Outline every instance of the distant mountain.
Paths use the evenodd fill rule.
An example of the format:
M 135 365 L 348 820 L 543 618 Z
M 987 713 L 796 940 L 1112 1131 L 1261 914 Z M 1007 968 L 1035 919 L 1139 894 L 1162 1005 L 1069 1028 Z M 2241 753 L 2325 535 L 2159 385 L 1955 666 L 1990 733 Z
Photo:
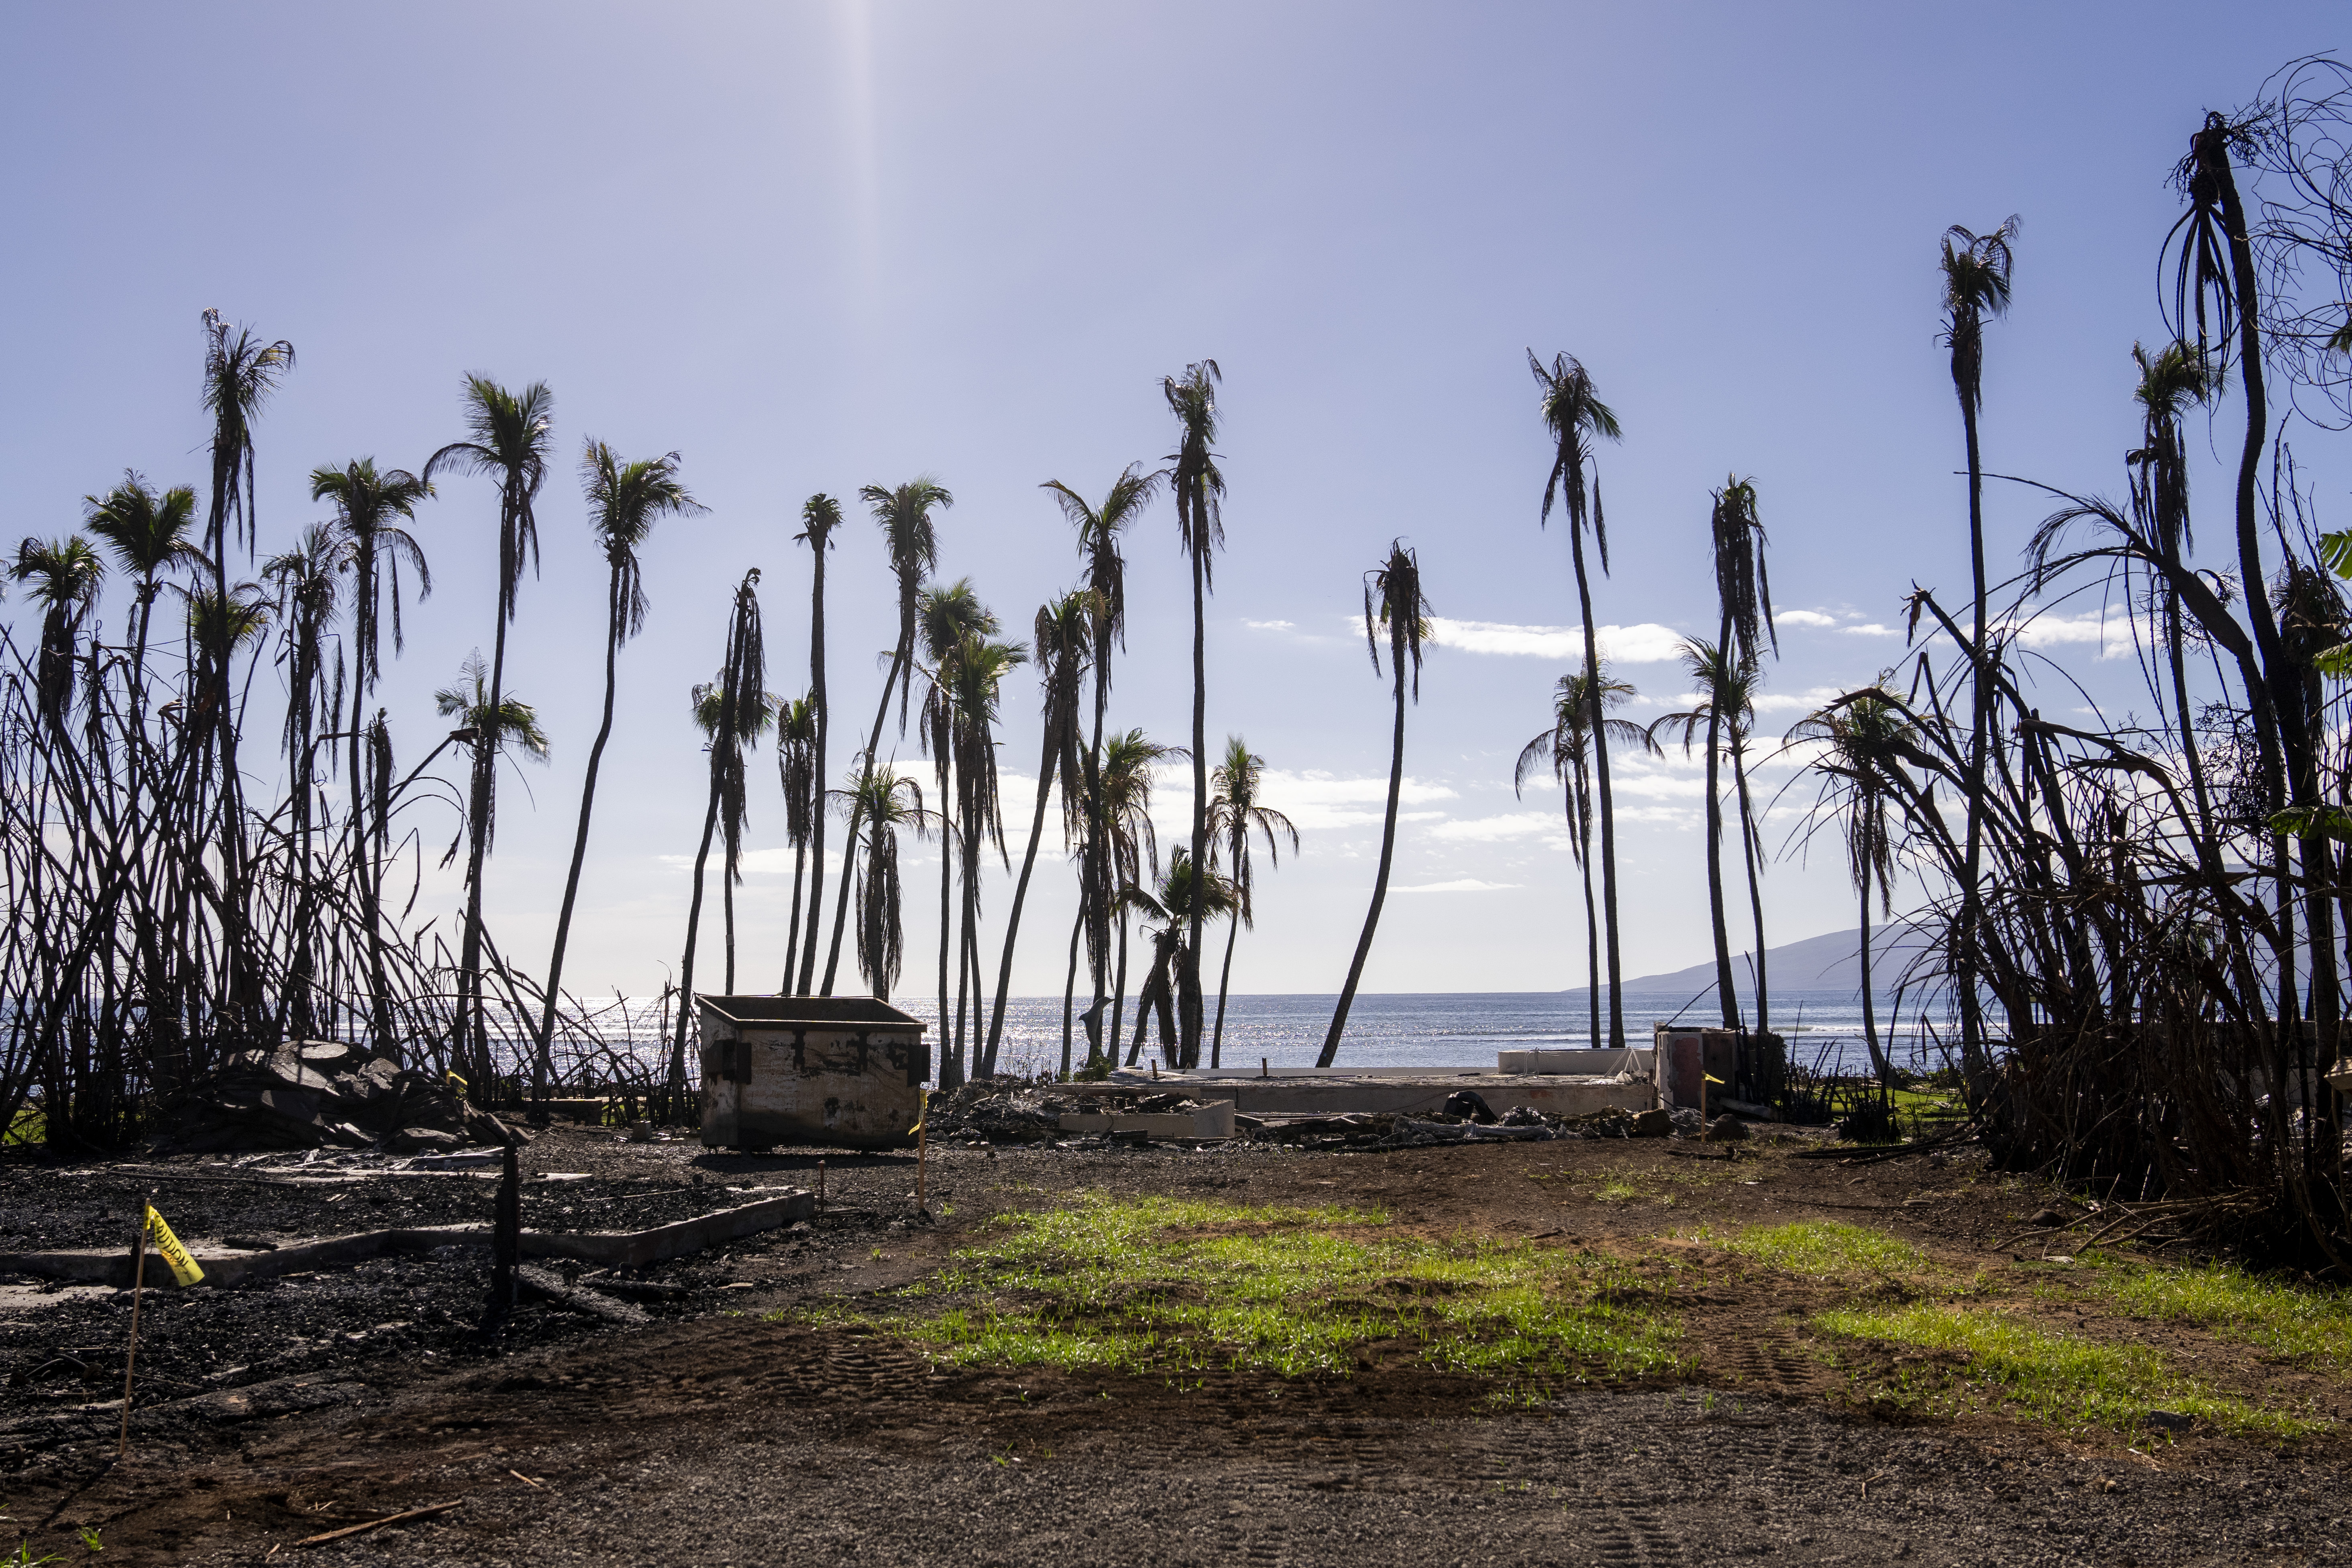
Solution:
M 1859 927 L 1847 931 L 1826 934 L 1769 948 L 1767 952 L 1768 980 L 1774 991 L 1821 991 L 1859 995 Z M 1898 927 L 1885 931 L 1873 925 L 1873 989 L 1887 995 L 1924 946 L 1923 939 Z M 1715 983 L 1715 964 L 1711 959 L 1676 971 L 1627 978 L 1623 988 L 1630 993 L 1690 996 Z M 1745 956 L 1736 946 L 1731 962 L 1742 995 L 1752 989 L 1752 976 Z

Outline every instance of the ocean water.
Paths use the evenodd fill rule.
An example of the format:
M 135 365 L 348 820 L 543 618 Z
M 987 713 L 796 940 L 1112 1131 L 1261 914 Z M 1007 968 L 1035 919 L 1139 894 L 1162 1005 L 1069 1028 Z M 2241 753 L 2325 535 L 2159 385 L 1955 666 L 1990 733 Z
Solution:
M 1590 1006 L 1581 992 L 1383 994 L 1357 996 L 1335 1064 L 1343 1067 L 1465 1068 L 1493 1071 L 1498 1050 L 1590 1046 Z M 1336 995 L 1238 995 L 1227 998 L 1222 1060 L 1225 1066 L 1313 1067 L 1337 1003 Z M 1860 1001 L 1855 992 L 1788 991 L 1772 996 L 1772 1022 L 1790 1042 L 1792 1062 L 1843 1072 L 1867 1071 Z M 1010 998 L 999 1068 L 1024 1073 L 1061 1065 L 1061 998 Z M 1715 1025 L 1720 1019 L 1709 998 L 1627 994 L 1623 999 L 1627 1042 L 1646 1046 L 1656 1020 Z M 1937 1049 L 1914 1013 L 1901 1030 L 1891 1030 L 1891 997 L 1878 1008 L 1881 1041 L 1902 1065 L 1935 1066 Z M 937 998 L 901 995 L 893 1003 L 913 1016 L 933 1022 Z M 1122 1030 L 1121 1060 L 1136 1027 L 1131 997 Z M 1147 1031 L 1144 1061 L 1157 1055 L 1157 1023 Z M 1084 1061 L 1084 1027 L 1074 1026 L 1074 1057 Z M 1935 1027 L 1949 1039 L 1941 1017 Z

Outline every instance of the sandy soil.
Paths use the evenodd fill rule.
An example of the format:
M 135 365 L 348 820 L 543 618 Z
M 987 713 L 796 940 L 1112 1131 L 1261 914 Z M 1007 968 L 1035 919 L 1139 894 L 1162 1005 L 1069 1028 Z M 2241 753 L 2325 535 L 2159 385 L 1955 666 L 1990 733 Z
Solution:
M 2283 1446 L 2211 1434 L 2055 1433 L 1995 1413 L 1923 1421 L 1871 1404 L 1895 1354 L 1840 1341 L 1833 1359 L 1806 1326 L 1829 1288 L 1738 1267 L 1709 1240 L 1742 1226 L 1805 1217 L 1853 1220 L 1909 1239 L 1955 1271 L 1980 1271 L 2016 1312 L 2188 1356 L 2212 1386 L 2347 1416 L 2343 1381 L 2176 1325 L 2101 1317 L 2034 1258 L 2066 1243 L 2006 1246 L 2051 1195 L 1962 1160 L 1850 1166 L 1766 1144 L 1730 1160 L 1677 1140 L 1482 1145 L 1370 1155 L 1272 1150 L 938 1151 L 929 1167 L 930 1225 L 914 1212 L 911 1157 L 826 1155 L 830 1212 L 816 1224 L 646 1271 L 632 1283 L 655 1322 L 621 1332 L 550 1304 L 526 1306 L 498 1346 L 476 1342 L 479 1260 L 404 1260 L 257 1290 L 152 1297 L 141 1358 L 155 1371 L 128 1461 L 114 1464 L 108 1389 L 26 1375 L 68 1349 L 118 1379 L 124 1307 L 113 1291 L 64 1292 L 0 1312 L 0 1511 L 39 1548 L 83 1558 L 73 1527 L 97 1526 L 110 1563 L 283 1561 L 302 1537 L 406 1509 L 456 1502 L 435 1517 L 302 1552 L 312 1562 L 436 1563 L 1141 1562 L 1709 1563 L 1751 1555 L 1829 1563 L 2296 1563 L 2347 1561 L 2347 1442 L 2335 1435 Z M 1192 1387 L 1093 1374 L 943 1368 L 888 1336 L 792 1322 L 793 1308 L 856 1301 L 922 1275 L 1000 1208 L 1049 1205 L 1082 1189 L 1263 1202 L 1369 1201 L 1418 1234 L 1484 1233 L 1616 1252 L 1654 1274 L 1699 1367 L 1685 1381 L 1582 1389 L 1537 1409 L 1498 1416 L 1479 1384 L 1385 1355 L 1345 1380 L 1216 1373 Z M 528 1168 L 587 1177 L 536 1186 L 531 1223 L 603 1224 L 596 1207 L 697 1210 L 747 1186 L 814 1184 L 815 1154 L 739 1156 L 569 1130 L 532 1145 Z M 198 1235 L 274 1223 L 280 1237 L 332 1229 L 320 1208 L 487 1218 L 488 1182 L 352 1182 L 350 1193 L 210 1183 Z M 25 1165 L 0 1176 L 0 1223 L 66 1246 L 120 1231 L 150 1173 Z

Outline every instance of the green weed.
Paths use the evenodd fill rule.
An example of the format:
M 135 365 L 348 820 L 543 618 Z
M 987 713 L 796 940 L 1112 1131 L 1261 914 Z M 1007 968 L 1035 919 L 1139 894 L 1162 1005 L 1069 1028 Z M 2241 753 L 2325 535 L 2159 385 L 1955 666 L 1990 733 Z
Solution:
M 2192 1322 L 2284 1358 L 2340 1371 L 2352 1370 L 2352 1292 L 2304 1287 L 2260 1278 L 2232 1265 L 2158 1266 L 2107 1255 L 2083 1260 L 2094 1265 L 2095 1290 L 2116 1306 L 2134 1315 Z
M 1887 1308 L 1843 1309 L 1815 1315 L 1813 1327 L 1830 1334 L 1901 1345 L 1953 1358 L 1948 1366 L 1898 1369 L 1893 1385 L 1881 1393 L 1902 1403 L 1934 1404 L 1947 1399 L 1951 1379 L 1990 1385 L 2032 1417 L 2055 1424 L 2095 1425 L 2130 1430 L 2156 1410 L 2194 1416 L 2236 1432 L 2290 1437 L 2327 1425 L 2214 1394 L 2174 1372 L 2161 1354 L 2147 1347 L 2099 1343 L 2082 1336 L 2034 1329 L 2005 1312 L 1916 1304 Z
M 912 1337 L 950 1361 L 1195 1375 L 1221 1366 L 1272 1371 L 1288 1376 L 1352 1374 L 1366 1347 L 1396 1343 L 1434 1367 L 1511 1378 L 1576 1375 L 1580 1368 L 1626 1376 L 1680 1368 L 1676 1328 L 1637 1302 L 1644 1292 L 1629 1271 L 1592 1252 L 1571 1254 L 1529 1243 L 1464 1239 L 1440 1243 L 1381 1234 L 1384 1212 L 1346 1207 L 1251 1207 L 1161 1198 L 1089 1199 L 1073 1207 L 1001 1218 L 992 1240 L 957 1251 L 948 1270 L 897 1294 L 904 1308 L 883 1315 L 834 1316 Z M 921 1312 L 925 1298 L 941 1298 L 939 1311 Z
M 1880 1280 L 1910 1281 L 1931 1273 L 1934 1268 L 1921 1249 L 1880 1231 L 1843 1222 L 1811 1221 L 1754 1228 L 1717 1242 L 1724 1248 L 1756 1261 L 1796 1274 L 1856 1283 Z

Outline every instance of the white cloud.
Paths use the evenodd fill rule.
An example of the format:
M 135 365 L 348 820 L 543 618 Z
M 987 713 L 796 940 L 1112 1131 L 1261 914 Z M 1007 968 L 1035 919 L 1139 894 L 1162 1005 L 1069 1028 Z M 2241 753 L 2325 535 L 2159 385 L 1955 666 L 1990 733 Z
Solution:
M 1777 625 L 1790 625 L 1804 628 L 1830 628 L 1837 625 L 1837 617 L 1821 612 L 1803 610 L 1776 612 L 1775 622 Z
M 1684 827 L 1695 826 L 1701 821 L 1701 814 L 1694 810 L 1670 807 L 1620 807 L 1613 813 L 1618 823 L 1653 823 Z
M 1864 623 L 1846 626 L 1839 629 L 1847 633 L 1869 636 L 1894 636 L 1898 634 L 1895 629 L 1874 622 Z
M 2094 611 L 2072 615 L 2042 613 L 2004 629 L 2028 648 L 2088 644 L 2096 647 L 2101 659 L 2125 656 L 2130 650 L 2131 632 L 2126 617 L 2119 615 L 2109 617 Z
M 1706 783 L 1702 778 L 1676 779 L 1655 774 L 1633 774 L 1619 778 L 1612 781 L 1613 793 L 1617 795 L 1664 800 L 1680 799 L 1704 799 Z
M 1493 817 L 1444 821 L 1428 831 L 1428 837 L 1452 841 L 1486 842 L 1556 832 L 1565 836 L 1567 827 L 1560 814 L 1550 812 L 1525 811 Z
M 1447 882 L 1413 885 L 1392 885 L 1389 891 L 1399 894 L 1423 894 L 1496 891 L 1518 887 L 1523 884 L 1490 883 L 1473 878 L 1465 878 Z
M 1262 631 L 1289 632 L 1295 630 L 1295 623 L 1286 620 L 1277 620 L 1261 621 L 1245 619 L 1243 623 L 1246 628 Z
M 1431 623 L 1431 642 L 1468 653 L 1533 656 L 1561 660 L 1580 658 L 1583 652 L 1582 628 L 1514 624 L 1433 617 Z M 1604 657 L 1619 664 L 1666 662 L 1680 657 L 1683 633 L 1656 622 L 1626 626 L 1602 626 L 1596 633 Z

